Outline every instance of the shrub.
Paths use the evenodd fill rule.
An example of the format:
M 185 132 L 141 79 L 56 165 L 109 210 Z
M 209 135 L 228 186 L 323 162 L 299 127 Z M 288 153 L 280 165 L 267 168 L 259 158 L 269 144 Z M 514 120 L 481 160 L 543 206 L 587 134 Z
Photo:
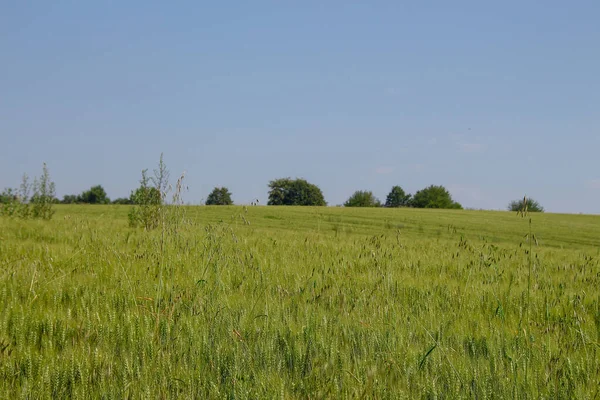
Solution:
M 131 195 L 130 200 L 134 205 L 128 214 L 130 227 L 140 226 L 147 230 L 153 229 L 159 226 L 161 219 L 164 221 L 166 216 L 164 206 L 166 197 L 169 190 L 169 172 L 163 159 L 163 154 L 161 154 L 158 169 L 154 169 L 154 177 L 148 177 L 147 169 L 142 170 L 142 177 L 140 181 L 140 185 Z M 177 190 L 175 194 L 174 202 L 180 202 L 180 194 L 183 176 L 177 182 Z
M 16 214 L 21 204 L 19 195 L 17 190 L 10 188 L 6 188 L 0 195 L 0 215 L 12 216 Z
M 371 191 L 359 191 L 354 192 L 354 193 L 344 204 L 345 207 L 377 207 L 381 206 L 379 199 L 377 199 Z
M 38 179 L 34 179 L 33 194 L 31 201 L 32 205 L 32 214 L 33 218 L 39 218 L 48 220 L 51 219 L 54 213 L 53 206 L 55 199 L 55 183 L 51 180 L 48 169 L 46 164 L 44 162 L 42 176 Z
M 28 176 L 24 173 L 21 184 L 18 190 L 9 188 L 4 190 L 0 196 L 0 214 L 8 216 L 12 216 L 24 219 L 31 218 L 29 217 L 50 220 L 54 214 L 53 205 L 58 201 L 55 197 L 55 185 L 51 178 L 46 164 L 44 162 L 42 176 L 34 179 L 34 185 L 30 185 Z M 33 187 L 33 194 L 30 198 L 30 192 Z
M 147 175 L 147 169 L 142 171 L 142 177 L 140 181 L 140 186 L 131 195 L 130 199 L 131 203 L 135 205 L 130 211 L 128 215 L 129 219 L 129 225 L 133 227 L 140 226 L 147 230 L 153 229 L 157 227 L 159 223 L 159 208 L 162 203 L 162 196 L 159 190 L 155 187 L 151 186 L 151 180 Z
M 1 193 L 0 194 L 0 204 L 9 204 L 13 202 L 17 201 L 18 197 L 16 192 L 11 188 L 5 188 L 3 192 Z

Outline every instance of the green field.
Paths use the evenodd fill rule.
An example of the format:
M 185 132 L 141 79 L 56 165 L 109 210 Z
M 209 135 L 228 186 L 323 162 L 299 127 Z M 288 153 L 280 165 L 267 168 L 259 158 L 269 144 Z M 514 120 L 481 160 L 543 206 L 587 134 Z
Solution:
M 600 398 L 600 216 L 532 214 L 531 230 L 536 240 L 528 241 L 529 219 L 506 212 L 279 207 L 189 207 L 173 222 L 151 232 L 128 228 L 128 206 L 59 206 L 52 221 L 0 219 L 0 398 L 9 398 L 293 398 Z

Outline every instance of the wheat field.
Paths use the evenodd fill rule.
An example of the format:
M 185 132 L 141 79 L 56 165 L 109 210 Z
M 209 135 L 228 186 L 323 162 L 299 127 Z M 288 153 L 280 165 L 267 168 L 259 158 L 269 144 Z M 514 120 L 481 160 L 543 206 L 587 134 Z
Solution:
M 288 207 L 182 207 L 152 232 L 127 227 L 128 206 L 77 206 L 58 206 L 52 221 L 0 218 L 0 398 L 64 398 L 147 399 L 151 398 L 304 399 L 341 398 L 407 399 L 418 398 L 600 398 L 600 216 L 533 214 L 525 218 L 506 212 Z

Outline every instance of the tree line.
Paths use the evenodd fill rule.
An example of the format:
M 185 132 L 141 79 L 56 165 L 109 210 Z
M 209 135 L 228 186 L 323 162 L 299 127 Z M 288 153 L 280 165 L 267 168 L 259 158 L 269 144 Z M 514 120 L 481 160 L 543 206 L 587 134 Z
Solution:
M 119 204 L 139 206 L 149 206 L 162 205 L 165 201 L 165 196 L 169 186 L 169 173 L 161 156 L 158 169 L 154 171 L 154 176 L 148 177 L 147 170 L 143 170 L 140 186 L 131 192 L 129 197 L 117 198 L 111 201 L 102 185 L 96 185 L 78 194 L 67 194 L 59 201 L 55 195 L 55 185 L 50 178 L 48 169 L 45 163 L 41 178 L 35 178 L 33 185 L 29 183 L 28 177 L 24 174 L 20 188 L 15 189 L 7 188 L 0 195 L 0 214 L 17 216 L 50 219 L 53 213 L 51 204 Z M 369 190 L 357 190 L 343 203 L 344 207 L 383 207 L 394 208 L 399 207 L 453 209 L 463 209 L 462 205 L 453 199 L 449 191 L 442 185 L 431 185 L 412 194 L 406 193 L 401 186 L 397 185 L 392 187 L 383 203 Z M 316 185 L 300 178 L 294 179 L 288 177 L 271 180 L 268 185 L 268 205 L 277 206 L 327 206 L 322 190 Z M 227 187 L 215 187 L 208 196 L 205 205 L 233 205 L 232 194 Z M 544 212 L 543 207 L 535 199 L 525 198 L 510 202 L 507 208 L 511 211 L 523 211 Z M 135 212 L 141 212 L 142 208 L 137 207 Z
M 360 190 L 354 192 L 343 205 L 347 207 L 404 207 L 427 208 L 462 209 L 461 205 L 453 199 L 448 190 L 442 186 L 432 185 L 418 191 L 414 195 L 408 194 L 399 186 L 393 186 L 384 204 L 374 195 L 372 191 Z M 319 187 L 302 179 L 281 178 L 269 182 L 269 196 L 268 205 L 289 205 L 312 206 L 323 206 L 327 205 L 322 192 Z

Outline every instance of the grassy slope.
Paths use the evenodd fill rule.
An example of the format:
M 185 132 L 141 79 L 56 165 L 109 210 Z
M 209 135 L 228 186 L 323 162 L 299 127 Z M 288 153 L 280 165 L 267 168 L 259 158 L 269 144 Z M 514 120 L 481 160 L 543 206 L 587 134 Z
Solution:
M 446 237 L 450 226 L 468 237 L 476 239 L 483 237 L 492 242 L 505 243 L 510 246 L 519 243 L 527 229 L 522 219 L 509 212 L 406 209 L 375 209 L 319 207 L 249 207 L 228 206 L 221 207 L 188 207 L 188 216 L 200 224 L 216 223 L 221 222 L 228 224 L 237 222 L 241 224 L 239 218 L 234 221 L 232 217 L 242 214 L 250 219 L 252 227 L 265 229 L 269 231 L 276 229 L 296 231 L 337 231 L 341 233 L 370 235 L 399 229 L 404 233 L 412 236 L 439 237 Z M 544 246 L 565 248 L 598 250 L 600 246 L 600 215 L 543 214 L 533 214 L 534 228 Z M 127 225 L 128 206 L 115 206 L 108 208 L 101 206 L 57 206 L 57 218 L 68 216 L 81 217 L 87 219 L 101 219 L 107 222 L 112 221 L 124 229 Z
M 529 395 L 548 397 L 588 397 L 596 395 L 600 376 L 600 328 L 599 283 L 600 216 L 534 214 L 532 228 L 541 246 L 534 247 L 530 295 L 528 299 L 527 221 L 505 212 L 318 208 L 230 207 L 190 207 L 186 212 L 192 223 L 176 234 L 134 230 L 127 228 L 127 206 L 61 206 L 51 222 L 0 219 L 0 288 L 1 396 L 62 397 L 66 395 L 125 397 L 186 396 L 209 397 L 389 397 L 439 396 L 488 398 Z

